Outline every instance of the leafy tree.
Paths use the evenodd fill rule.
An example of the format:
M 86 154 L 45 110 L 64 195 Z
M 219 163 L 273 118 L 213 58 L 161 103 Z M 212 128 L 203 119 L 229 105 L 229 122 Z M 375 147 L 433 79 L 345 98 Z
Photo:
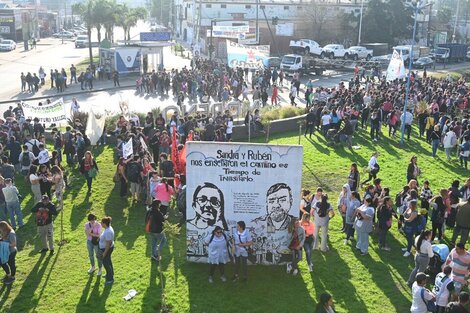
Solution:
M 452 10 L 447 6 L 440 6 L 442 7 L 438 10 L 437 15 L 438 21 L 443 24 L 448 24 L 452 18 Z
M 169 26 L 170 22 L 171 10 L 173 3 L 172 5 L 172 0 L 151 0 L 150 9 L 150 16 L 154 18 L 158 21 L 158 23 L 165 26 Z
M 370 0 L 363 14 L 362 28 L 363 34 L 362 38 L 364 42 L 391 42 L 391 36 L 390 32 L 389 25 L 391 21 L 391 17 L 389 14 L 388 5 L 380 0 Z

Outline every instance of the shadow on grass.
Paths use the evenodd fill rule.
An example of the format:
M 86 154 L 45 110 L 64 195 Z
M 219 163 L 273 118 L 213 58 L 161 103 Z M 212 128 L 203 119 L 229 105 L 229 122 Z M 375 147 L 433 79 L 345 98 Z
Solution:
M 37 307 L 40 298 L 35 296 L 36 291 L 40 284 L 45 273 L 51 258 L 45 254 L 41 254 L 39 258 L 34 266 L 31 270 L 29 274 L 24 281 L 20 290 L 11 305 L 11 312 L 25 312 L 30 311 L 30 308 Z
M 363 300 L 361 295 L 357 293 L 356 289 L 351 282 L 351 273 L 348 265 L 341 257 L 336 249 L 332 248 L 330 244 L 330 251 L 326 253 L 322 253 L 318 251 L 314 251 L 314 271 L 311 275 L 316 294 L 315 298 L 318 299 L 322 293 L 327 292 L 334 295 L 335 303 L 341 303 L 342 307 L 348 308 L 349 312 L 368 312 L 367 307 Z M 318 273 L 315 273 L 315 268 L 330 268 L 334 265 L 334 271 L 330 271 L 328 275 L 322 275 Z M 341 288 L 338 288 L 338 281 L 341 281 Z
M 161 304 L 161 300 L 154 306 L 155 299 L 160 292 L 161 295 L 161 288 L 162 284 L 160 276 L 159 265 L 155 262 L 151 260 L 150 273 L 150 278 L 148 287 L 143 296 L 141 312 L 157 312 Z M 161 281 L 157 284 L 157 280 Z
M 6 308 L 4 307 L 5 303 L 9 296 L 11 291 L 12 285 L 7 285 L 3 284 L 1 289 L 0 290 L 0 308 Z

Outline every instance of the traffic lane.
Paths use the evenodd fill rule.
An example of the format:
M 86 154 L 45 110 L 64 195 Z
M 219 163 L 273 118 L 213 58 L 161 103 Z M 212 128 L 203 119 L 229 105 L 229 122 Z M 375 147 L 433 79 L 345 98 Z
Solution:
M 25 56 L 20 59 L 4 64 L 0 67 L 0 81 L 2 81 L 2 86 L 0 89 L 0 99 L 4 100 L 16 97 L 20 91 L 21 85 L 20 75 L 22 71 L 26 75 L 28 72 L 37 73 L 41 65 L 46 73 L 46 81 L 48 84 L 50 79 L 49 74 L 51 69 L 56 69 L 61 70 L 61 68 L 68 70 L 72 64 L 76 64 L 88 56 L 88 49 L 76 49 L 73 43 L 66 43 L 68 44 L 54 46 L 52 49 L 35 53 Z M 93 54 L 98 53 L 98 48 L 93 48 Z

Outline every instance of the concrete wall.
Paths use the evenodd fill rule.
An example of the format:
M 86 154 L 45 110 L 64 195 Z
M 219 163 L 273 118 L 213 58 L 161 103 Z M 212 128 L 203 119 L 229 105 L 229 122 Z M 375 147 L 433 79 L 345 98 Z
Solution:
M 269 133 L 270 135 L 278 133 L 283 133 L 297 130 L 298 132 L 299 126 L 299 122 L 301 122 L 303 127 L 305 126 L 303 125 L 305 118 L 306 114 L 294 117 L 280 120 L 272 121 L 270 125 Z M 233 128 L 232 141 L 248 140 L 248 131 L 246 125 L 240 125 L 238 126 L 234 126 Z M 252 132 L 251 137 L 260 137 L 267 135 L 264 133 L 259 133 L 253 134 Z M 265 130 L 267 131 L 267 126 L 265 126 Z

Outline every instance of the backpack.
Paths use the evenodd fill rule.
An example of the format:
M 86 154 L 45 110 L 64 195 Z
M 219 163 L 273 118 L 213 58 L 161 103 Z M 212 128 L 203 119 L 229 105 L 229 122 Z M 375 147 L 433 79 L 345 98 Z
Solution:
M 397 208 L 401 207 L 403 205 L 403 201 L 402 194 L 401 192 L 399 193 L 395 196 L 395 204 Z
M 176 204 L 177 208 L 180 212 L 184 212 L 183 215 L 186 211 L 186 188 L 185 188 L 179 192 L 176 197 Z
M 137 183 L 139 182 L 139 176 L 140 176 L 138 164 L 134 162 L 132 162 L 128 164 L 127 171 L 127 177 L 130 182 Z
M 21 161 L 21 165 L 25 167 L 26 167 L 30 166 L 31 162 L 31 159 L 28 151 L 24 152 L 23 153 Z
M 32 151 L 35 157 L 37 157 L 40 151 L 38 145 L 37 146 L 36 142 L 32 143 L 30 142 L 32 141 L 28 142 L 32 144 Z

